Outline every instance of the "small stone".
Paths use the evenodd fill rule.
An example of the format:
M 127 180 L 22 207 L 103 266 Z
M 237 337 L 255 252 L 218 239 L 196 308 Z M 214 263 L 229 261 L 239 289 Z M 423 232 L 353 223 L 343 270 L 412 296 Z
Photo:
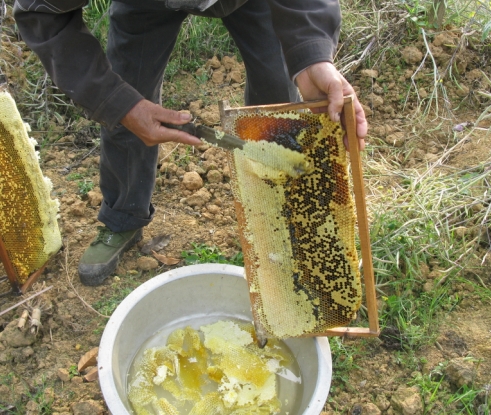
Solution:
M 26 410 L 25 415 L 39 415 L 40 413 L 40 411 L 38 403 L 34 401 L 30 400 L 26 405 L 25 410 Z
M 218 111 L 213 108 L 208 108 L 206 109 L 205 109 L 201 112 L 200 117 L 202 119 L 203 123 L 209 126 L 219 125 L 220 121 L 220 116 Z
M 74 376 L 73 378 L 72 376 L 71 383 L 75 384 L 79 384 L 83 383 L 83 378 L 80 376 Z
M 435 36 L 435 37 L 432 43 L 435 46 L 441 46 L 449 48 L 453 48 L 455 44 L 456 40 L 456 38 L 452 36 L 448 33 L 446 32 L 442 32 Z
M 147 256 L 143 256 L 138 258 L 137 263 L 138 268 L 144 271 L 147 271 L 158 268 L 159 265 L 157 260 L 153 257 Z
M 473 363 L 469 361 L 464 358 L 457 358 L 451 360 L 448 365 L 445 371 L 445 374 L 450 382 L 459 388 L 465 385 L 470 386 L 476 377 L 476 370 Z
M 96 207 L 101 205 L 103 198 L 102 193 L 98 190 L 92 190 L 87 193 L 88 199 L 90 206 Z
M 470 90 L 467 86 L 463 84 L 459 84 L 456 88 L 456 94 L 460 97 L 465 97 L 468 95 L 469 95 Z
M 377 70 L 369 69 L 364 69 L 363 71 L 362 69 L 360 73 L 362 77 L 377 78 L 378 76 L 379 75 Z
M 174 163 L 167 162 L 163 162 L 160 168 L 160 172 L 163 173 L 175 174 L 177 171 L 179 167 Z
M 56 373 L 56 374 L 61 381 L 66 382 L 70 381 L 70 375 L 68 370 L 64 368 L 59 368 Z
M 221 183 L 223 179 L 223 175 L 217 170 L 209 170 L 207 174 L 207 178 L 208 182 L 213 183 Z
M 69 223 L 64 223 L 63 227 L 63 231 L 68 234 L 74 232 L 75 228 L 73 224 L 68 222 Z
M 22 349 L 22 354 L 24 358 L 27 358 L 33 355 L 34 355 L 34 351 L 32 347 L 29 346 Z
M 206 171 L 217 169 L 218 165 L 218 163 L 213 159 L 207 159 L 209 160 L 205 160 L 202 164 L 203 169 Z
M 367 99 L 369 103 L 372 108 L 376 108 L 381 107 L 384 103 L 384 102 L 383 98 L 373 93 L 370 93 L 367 97 Z
M 202 213 L 202 217 L 204 217 L 206 219 L 210 220 L 214 219 L 214 215 L 208 212 L 204 212 Z
M 225 75 L 222 71 L 218 70 L 217 70 L 213 72 L 212 77 L 211 79 L 213 83 L 218 84 L 220 84 L 224 82 L 224 79 Z
M 104 411 L 103 406 L 99 402 L 92 400 L 77 402 L 71 405 L 71 410 L 74 415 L 102 415 Z
M 385 140 L 388 144 L 392 145 L 395 147 L 402 147 L 405 141 L 406 137 L 405 138 L 405 133 L 401 132 L 396 132 L 387 136 Z
M 390 403 L 386 396 L 384 394 L 380 394 L 376 396 L 375 402 L 376 406 L 381 410 L 379 411 L 385 411 L 390 407 Z
M 220 68 L 221 64 L 221 63 L 217 57 L 218 56 L 213 56 L 213 58 L 209 59 L 207 62 L 206 66 L 211 68 L 214 69 Z
M 351 409 L 349 413 L 351 415 L 362 415 L 363 409 L 361 405 L 359 404 L 355 404 Z
M 206 172 L 202 167 L 192 162 L 190 162 L 187 166 L 187 168 L 186 168 L 188 172 L 195 172 L 201 175 L 201 174 L 205 174 Z
M 230 178 L 230 169 L 228 164 L 226 164 L 223 169 L 222 172 L 223 176 L 229 178 Z
M 17 329 L 18 320 L 14 320 L 8 324 L 2 332 L 0 332 L 0 341 L 6 341 L 7 345 L 14 348 L 31 346 L 36 340 L 36 335 L 29 330 L 22 331 Z
M 362 414 L 365 415 L 380 415 L 381 413 L 381 411 L 375 404 L 371 403 L 367 403 L 362 405 Z
M 424 283 L 423 287 L 423 291 L 429 293 L 433 291 L 434 289 L 434 283 L 430 281 L 429 281 L 425 283 Z
M 12 390 L 6 385 L 2 384 L 0 384 L 0 402 L 8 404 L 13 404 L 14 402 L 14 394 Z
M 429 153 L 428 153 L 424 155 L 425 162 L 426 161 L 432 163 L 436 162 L 439 158 L 439 156 L 435 154 Z
M 85 212 L 84 214 L 85 208 L 85 204 L 83 201 L 79 200 L 76 200 L 70 207 L 70 213 L 75 216 L 85 216 Z
M 196 206 L 201 207 L 205 205 L 210 200 L 212 196 L 210 192 L 206 189 L 205 188 L 201 188 L 195 193 L 187 198 L 186 199 L 186 203 L 190 206 Z
M 221 210 L 219 206 L 212 204 L 210 205 L 208 205 L 207 208 L 208 212 L 209 212 L 215 215 L 216 214 L 220 213 Z
M 195 190 L 199 189 L 203 187 L 203 180 L 200 175 L 196 172 L 195 171 L 192 171 L 184 173 L 182 182 L 185 188 L 189 190 Z
M 427 89 L 422 88 L 419 88 L 418 93 L 420 97 L 421 98 L 423 99 L 427 98 L 428 94 L 426 90 Z
M 391 400 L 391 404 L 395 412 L 404 415 L 423 415 L 423 408 L 421 396 L 417 388 L 413 387 L 400 386 L 393 394 Z
M 235 56 L 231 57 L 227 56 L 224 56 L 222 59 L 221 63 L 227 71 L 229 71 L 233 69 L 237 65 L 237 61 Z
M 201 100 L 196 100 L 198 101 L 194 101 L 189 104 L 189 111 L 194 115 L 198 115 L 198 112 L 199 114 L 201 107 L 202 109 L 203 101 Z
M 361 104 L 366 116 L 368 117 L 369 116 L 373 115 L 373 111 L 369 106 L 362 104 Z
M 208 160 L 214 158 L 221 153 L 222 150 L 217 147 L 210 147 L 203 153 L 201 157 L 206 160 Z
M 401 51 L 402 57 L 406 63 L 411 64 L 416 64 L 420 62 L 423 58 L 423 54 L 420 50 L 413 46 L 408 46 Z
M 239 71 L 234 71 L 230 72 L 230 78 L 231 82 L 235 83 L 239 83 L 239 85 L 242 81 L 242 73 Z
M 459 226 L 459 227 L 454 228 L 453 232 L 458 239 L 463 239 L 469 232 L 468 228 L 467 228 L 463 226 Z

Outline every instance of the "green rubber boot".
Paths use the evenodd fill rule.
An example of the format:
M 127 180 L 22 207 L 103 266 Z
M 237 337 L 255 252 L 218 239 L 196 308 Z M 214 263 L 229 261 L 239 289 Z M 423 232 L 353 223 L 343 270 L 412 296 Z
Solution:
M 142 238 L 142 228 L 138 229 L 119 233 L 112 232 L 108 227 L 98 227 L 99 233 L 84 253 L 80 261 L 78 269 L 80 279 L 83 285 L 96 286 L 102 284 L 103 281 L 114 272 L 122 255 Z

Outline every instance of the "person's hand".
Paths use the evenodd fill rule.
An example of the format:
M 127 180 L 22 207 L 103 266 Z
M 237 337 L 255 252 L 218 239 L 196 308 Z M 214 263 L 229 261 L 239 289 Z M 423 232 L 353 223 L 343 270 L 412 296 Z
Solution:
M 343 108 L 345 95 L 353 95 L 354 99 L 354 105 L 357 128 L 356 127 L 360 150 L 363 150 L 365 146 L 364 140 L 367 134 L 368 126 L 364 111 L 357 97 L 353 88 L 343 76 L 339 72 L 334 65 L 328 62 L 322 62 L 314 64 L 298 74 L 296 78 L 297 85 L 305 101 L 323 99 L 327 98 L 329 102 L 327 111 L 332 121 L 338 122 L 341 121 L 341 113 Z M 312 109 L 313 113 L 326 112 L 326 107 Z
M 161 125 L 162 121 L 171 124 L 181 125 L 191 121 L 191 114 L 182 113 L 164 108 L 147 100 L 142 100 L 130 110 L 120 122 L 125 127 L 137 136 L 148 146 L 152 146 L 170 141 L 192 145 L 199 145 L 204 144 L 200 139 L 182 131 L 167 128 Z

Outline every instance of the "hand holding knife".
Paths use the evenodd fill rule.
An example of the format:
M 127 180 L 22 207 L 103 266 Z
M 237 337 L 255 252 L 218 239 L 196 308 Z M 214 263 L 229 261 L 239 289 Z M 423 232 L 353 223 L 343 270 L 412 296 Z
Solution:
M 238 137 L 214 129 L 203 125 L 196 125 L 193 123 L 189 123 L 181 125 L 177 125 L 165 123 L 161 123 L 164 127 L 179 130 L 202 139 L 208 143 L 222 148 L 228 150 L 232 151 L 237 148 L 241 150 L 246 142 Z

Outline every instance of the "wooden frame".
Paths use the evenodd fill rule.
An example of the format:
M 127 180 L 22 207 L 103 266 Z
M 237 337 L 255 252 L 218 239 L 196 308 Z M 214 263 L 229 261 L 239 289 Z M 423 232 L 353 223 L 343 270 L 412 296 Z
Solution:
M 7 276 L 9 282 L 12 290 L 1 295 L 13 293 L 18 295 L 25 294 L 27 291 L 43 272 L 45 268 L 45 265 L 40 268 L 30 275 L 26 281 L 22 284 L 20 284 L 17 274 L 8 255 L 2 236 L 0 234 L 0 259 L 4 266 Z
M 359 150 L 359 142 L 356 131 L 356 117 L 353 96 L 347 96 L 344 100 L 343 114 L 348 143 L 350 150 L 350 160 L 359 236 L 361 245 L 361 254 L 363 269 L 362 277 L 365 289 L 365 297 L 369 323 L 369 327 L 339 327 L 328 330 L 319 336 L 375 337 L 380 334 L 373 267 L 370 241 L 368 220 L 366 210 L 365 193 L 361 160 L 359 151 L 353 151 L 353 149 Z M 229 133 L 232 129 L 233 118 L 242 113 L 250 114 L 262 111 L 279 111 L 300 110 L 327 107 L 328 100 L 318 100 L 305 102 L 231 108 L 227 100 L 219 103 L 220 114 L 223 130 Z

